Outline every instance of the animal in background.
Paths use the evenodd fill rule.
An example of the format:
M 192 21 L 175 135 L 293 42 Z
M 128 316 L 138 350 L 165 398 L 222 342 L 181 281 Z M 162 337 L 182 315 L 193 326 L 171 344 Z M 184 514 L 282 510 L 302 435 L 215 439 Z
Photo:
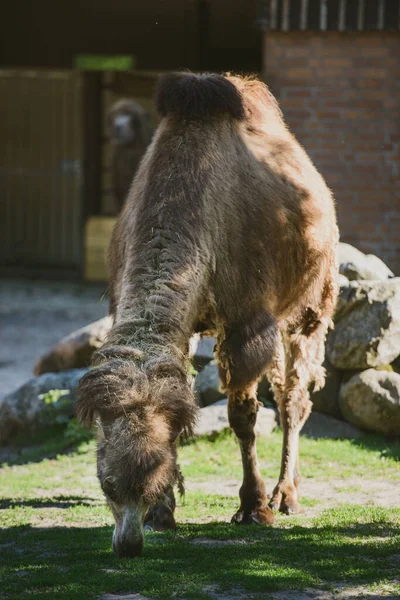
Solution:
M 130 99 L 121 99 L 112 106 L 108 115 L 108 122 L 109 136 L 112 146 L 112 184 L 114 194 L 119 210 L 122 208 L 129 191 L 131 183 L 144 153 L 151 140 L 153 131 L 150 125 L 150 115 L 142 106 Z

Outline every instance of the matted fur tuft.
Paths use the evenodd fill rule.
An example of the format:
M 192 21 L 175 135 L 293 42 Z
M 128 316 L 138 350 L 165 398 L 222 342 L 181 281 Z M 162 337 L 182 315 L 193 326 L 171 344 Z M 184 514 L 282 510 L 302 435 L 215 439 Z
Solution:
M 197 416 L 197 407 L 184 368 L 175 360 L 169 357 L 162 357 L 158 360 L 154 359 L 141 365 L 124 357 L 123 347 L 116 347 L 115 352 L 117 357 L 104 363 L 87 373 L 80 381 L 77 392 L 78 398 L 76 405 L 76 410 L 79 421 L 87 426 L 91 426 L 97 413 L 106 422 L 141 409 L 141 406 L 154 406 L 155 410 L 164 416 L 169 426 L 174 440 L 179 434 L 191 435 Z M 97 356 L 111 356 L 114 349 L 108 348 L 99 352 Z M 133 349 L 127 349 L 126 355 L 136 354 Z
M 163 74 L 159 79 L 156 94 L 156 105 L 161 116 L 171 115 L 180 119 L 192 119 L 199 120 L 213 116 L 228 115 L 240 121 L 244 119 L 245 115 L 242 99 L 238 90 L 228 79 L 221 75 L 211 74 L 178 73 Z

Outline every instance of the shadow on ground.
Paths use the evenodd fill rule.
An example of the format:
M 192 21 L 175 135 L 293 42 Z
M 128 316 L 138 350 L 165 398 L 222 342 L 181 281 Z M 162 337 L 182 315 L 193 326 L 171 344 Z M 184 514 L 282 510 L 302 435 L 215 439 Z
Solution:
M 35 498 L 23 500 L 17 500 L 9 498 L 4 498 L 0 499 L 0 510 L 6 510 L 4 509 L 23 507 L 46 508 L 61 508 L 66 509 L 75 506 L 82 506 L 91 507 L 95 505 L 101 506 L 105 502 L 100 502 L 98 498 L 91 498 L 82 496 L 70 495 L 59 495 L 46 498 Z
M 89 432 L 82 430 L 79 434 L 79 438 L 72 440 L 65 437 L 65 425 L 56 425 L 40 433 L 18 437 L 13 443 L 5 446 L 0 446 L 0 468 L 5 465 L 13 466 L 34 463 L 38 463 L 45 459 L 55 458 L 59 455 L 67 455 L 75 453 L 82 442 L 91 440 L 91 436 Z
M 67 600 L 97 598 L 106 592 L 117 594 L 139 592 L 146 597 L 163 599 L 175 597 L 200 600 L 208 598 L 269 598 L 271 592 L 281 590 L 328 589 L 334 584 L 345 582 L 347 588 L 393 580 L 399 571 L 400 541 L 395 535 L 395 526 L 390 522 L 377 518 L 377 522 L 366 524 L 335 526 L 326 523 L 319 527 L 295 526 L 284 528 L 259 528 L 252 526 L 244 528 L 218 523 L 180 526 L 176 533 L 152 533 L 147 535 L 143 557 L 132 560 L 116 560 L 111 551 L 112 528 L 108 527 L 88 528 L 46 528 L 16 527 L 0 530 L 0 553 L 3 557 L 0 567 L 3 598 L 17 600 L 35 596 L 35 600 L 54 597 Z M 377 593 L 367 597 L 377 599 L 382 597 Z

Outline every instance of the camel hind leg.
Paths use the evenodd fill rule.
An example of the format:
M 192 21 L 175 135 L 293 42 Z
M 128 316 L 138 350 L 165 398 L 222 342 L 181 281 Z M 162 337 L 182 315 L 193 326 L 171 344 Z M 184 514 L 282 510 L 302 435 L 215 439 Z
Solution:
M 271 497 L 270 506 L 273 510 L 279 510 L 286 514 L 294 514 L 302 511 L 299 501 L 299 487 L 300 481 L 299 458 L 299 435 L 311 411 L 312 405 L 309 396 L 308 387 L 313 381 L 317 390 L 324 385 L 325 373 L 322 363 L 324 358 L 324 344 L 327 330 L 330 323 L 330 317 L 315 318 L 313 311 L 307 311 L 304 320 L 294 328 L 290 326 L 282 332 L 281 356 L 275 367 L 270 370 L 269 374 L 279 408 L 283 435 L 283 444 L 280 477 Z
M 145 531 L 155 531 L 176 530 L 176 524 L 174 516 L 176 505 L 174 492 L 171 486 L 164 493 L 156 504 L 150 506 L 146 514 L 144 521 L 144 527 Z

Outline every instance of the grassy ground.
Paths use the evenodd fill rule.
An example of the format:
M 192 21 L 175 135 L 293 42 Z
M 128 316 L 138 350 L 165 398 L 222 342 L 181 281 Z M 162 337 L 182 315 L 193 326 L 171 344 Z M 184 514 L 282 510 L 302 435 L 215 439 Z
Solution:
M 120 561 L 114 558 L 111 549 L 112 519 L 102 500 L 95 476 L 95 450 L 93 442 L 83 442 L 72 450 L 63 448 L 66 442 L 50 439 L 26 452 L 8 453 L 8 462 L 0 470 L 0 598 L 18 600 L 29 598 L 92 599 L 106 593 L 119 594 L 139 592 L 148 598 L 222 599 L 233 598 L 297 600 L 310 597 L 311 589 L 317 598 L 344 598 L 354 594 L 370 598 L 400 598 L 400 520 L 399 475 L 400 443 L 373 437 L 353 441 L 301 440 L 305 513 L 297 517 L 278 516 L 276 525 L 268 528 L 231 526 L 227 523 L 237 507 L 236 495 L 240 476 L 239 450 L 232 436 L 224 433 L 213 441 L 204 439 L 181 447 L 180 458 L 188 489 L 184 502 L 179 503 L 177 517 L 180 524 L 176 533 L 147 533 L 145 551 L 140 559 Z M 278 473 L 281 435 L 277 432 L 259 444 L 260 463 L 270 487 Z

